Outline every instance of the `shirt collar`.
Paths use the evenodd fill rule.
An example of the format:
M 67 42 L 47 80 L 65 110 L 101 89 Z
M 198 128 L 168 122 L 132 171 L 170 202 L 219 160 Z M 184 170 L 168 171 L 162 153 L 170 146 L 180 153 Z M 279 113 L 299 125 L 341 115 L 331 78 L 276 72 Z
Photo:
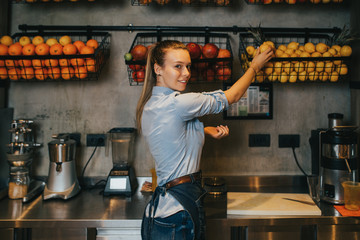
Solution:
M 152 92 L 153 95 L 162 95 L 160 94 L 168 95 L 174 92 L 174 90 L 170 89 L 170 88 L 158 86 L 154 86 Z

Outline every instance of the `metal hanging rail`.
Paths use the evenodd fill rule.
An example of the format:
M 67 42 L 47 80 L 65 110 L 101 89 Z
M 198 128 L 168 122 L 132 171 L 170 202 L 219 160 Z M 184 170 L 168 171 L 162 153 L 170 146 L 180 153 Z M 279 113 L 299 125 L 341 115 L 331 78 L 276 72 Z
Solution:
M 34 30 L 41 32 L 44 31 L 67 30 L 78 31 L 126 31 L 130 32 L 139 31 L 183 31 L 188 32 L 192 31 L 197 32 L 231 32 L 235 34 L 243 32 L 248 32 L 249 27 L 239 27 L 235 25 L 231 27 L 201 26 L 194 27 L 190 26 L 134 26 L 130 24 L 126 26 L 106 26 L 76 25 L 72 26 L 50 25 L 31 25 L 23 24 L 18 26 L 19 30 L 23 31 Z M 331 29 L 335 32 L 341 32 L 341 28 L 334 28 L 281 28 L 282 32 L 314 32 L 323 33 L 327 32 Z M 262 28 L 263 32 L 273 32 L 279 30 L 279 28 Z

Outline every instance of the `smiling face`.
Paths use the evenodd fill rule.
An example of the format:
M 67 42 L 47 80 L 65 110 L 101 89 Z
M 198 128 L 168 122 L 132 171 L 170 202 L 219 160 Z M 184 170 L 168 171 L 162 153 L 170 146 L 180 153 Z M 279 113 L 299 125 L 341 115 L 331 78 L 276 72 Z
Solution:
M 166 52 L 163 66 L 161 66 L 156 63 L 154 65 L 154 70 L 157 76 L 156 86 L 160 86 L 169 88 L 176 91 L 184 91 L 189 80 L 191 75 L 190 73 L 191 59 L 188 51 L 183 49 L 167 49 Z

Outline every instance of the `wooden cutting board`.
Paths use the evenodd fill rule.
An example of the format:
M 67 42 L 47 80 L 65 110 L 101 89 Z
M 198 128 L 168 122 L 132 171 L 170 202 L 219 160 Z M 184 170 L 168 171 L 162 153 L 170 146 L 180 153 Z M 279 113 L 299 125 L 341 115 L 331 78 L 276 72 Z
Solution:
M 299 194 L 277 193 L 263 193 L 241 192 L 227 192 L 227 214 L 248 215 L 316 215 L 321 215 L 321 211 L 308 194 Z M 285 198 L 303 201 L 310 203 L 311 204 L 306 204 L 294 201 L 286 200 Z

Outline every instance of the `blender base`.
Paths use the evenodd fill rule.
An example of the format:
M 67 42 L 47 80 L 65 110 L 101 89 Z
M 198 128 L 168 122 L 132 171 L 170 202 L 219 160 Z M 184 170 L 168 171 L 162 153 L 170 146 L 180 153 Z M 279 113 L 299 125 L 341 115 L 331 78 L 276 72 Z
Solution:
M 110 172 L 108 176 L 105 188 L 103 194 L 104 196 L 117 195 L 124 195 L 128 197 L 129 197 L 134 193 L 138 186 L 138 183 L 136 178 L 135 173 L 133 168 L 129 166 L 124 166 L 126 167 L 114 167 Z

